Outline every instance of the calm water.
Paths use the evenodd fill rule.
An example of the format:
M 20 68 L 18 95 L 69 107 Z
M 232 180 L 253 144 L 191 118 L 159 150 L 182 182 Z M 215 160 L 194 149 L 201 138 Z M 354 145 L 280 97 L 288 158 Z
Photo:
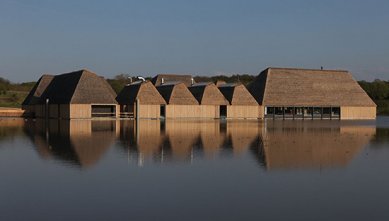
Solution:
M 380 117 L 375 121 L 264 121 L 171 121 L 161 122 L 156 120 L 124 121 L 59 121 L 55 120 L 48 122 L 17 119 L 0 119 L 0 220 L 255 220 L 389 220 L 389 117 Z

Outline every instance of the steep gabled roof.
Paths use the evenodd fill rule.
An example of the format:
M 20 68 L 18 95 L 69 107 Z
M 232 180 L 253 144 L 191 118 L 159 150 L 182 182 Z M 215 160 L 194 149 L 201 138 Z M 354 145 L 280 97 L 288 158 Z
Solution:
M 56 75 L 50 84 L 43 96 L 45 99 L 48 98 L 50 104 L 117 104 L 116 99 L 116 94 L 112 88 L 104 78 L 100 77 L 93 73 L 87 70 L 82 70 L 73 72 L 59 75 Z
M 239 83 L 235 84 L 223 84 L 218 87 L 220 91 L 229 102 L 232 105 L 258 105 L 258 104 L 254 98 L 249 92 L 243 84 Z
M 45 74 L 41 76 L 41 77 L 38 81 L 34 86 L 25 99 L 22 103 L 22 105 L 32 105 L 40 103 L 42 98 L 41 97 L 43 93 L 44 93 L 54 77 L 53 75 L 49 75 Z
M 270 106 L 376 106 L 366 93 L 353 78 L 351 74 L 347 71 L 337 70 L 322 70 L 302 69 L 280 68 L 268 68 L 261 73 L 248 87 L 258 103 Z
M 164 84 L 156 87 L 158 91 L 162 96 L 165 100 L 167 104 L 188 105 L 197 105 L 199 104 L 195 97 L 194 97 L 185 85 L 184 83 L 177 83 L 173 84 Z
M 153 104 L 157 105 L 166 104 L 165 100 L 163 98 L 154 86 L 150 81 L 145 81 L 147 82 L 135 82 L 129 85 L 125 86 L 116 98 L 117 102 L 120 104 L 131 104 L 131 105 L 135 103 L 138 98 L 140 102 L 142 104 Z
M 184 83 L 187 87 L 191 86 L 192 82 L 192 78 L 193 79 L 191 75 L 187 75 L 171 74 L 160 74 L 152 78 L 151 82 L 156 86 L 158 86 L 162 84 L 162 78 L 164 82 L 164 83 L 179 82 L 180 82 Z M 194 83 L 194 80 L 193 81 Z
M 205 105 L 228 105 L 228 102 L 223 95 L 218 89 L 214 83 L 208 82 L 206 83 L 197 83 L 189 87 L 188 88 L 193 95 L 200 104 Z

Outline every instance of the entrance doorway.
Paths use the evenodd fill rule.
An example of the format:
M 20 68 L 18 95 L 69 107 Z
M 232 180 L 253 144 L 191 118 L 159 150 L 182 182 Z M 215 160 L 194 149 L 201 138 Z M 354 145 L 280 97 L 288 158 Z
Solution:
M 227 105 L 221 105 L 220 108 L 220 118 L 226 118 L 227 116 Z
M 166 116 L 166 105 L 161 105 L 160 108 L 160 116 L 161 118 L 165 118 Z

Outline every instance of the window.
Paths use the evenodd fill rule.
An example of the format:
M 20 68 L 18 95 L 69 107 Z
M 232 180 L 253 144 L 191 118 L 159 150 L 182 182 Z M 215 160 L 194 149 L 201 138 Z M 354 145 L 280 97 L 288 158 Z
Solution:
M 224 117 L 225 119 L 227 116 L 227 106 L 225 105 L 221 105 L 220 108 L 220 118 Z
M 332 107 L 331 109 L 332 113 L 331 111 L 332 118 L 340 118 L 340 107 Z
M 92 117 L 115 117 L 116 115 L 116 106 L 114 105 L 92 105 Z
M 160 108 L 160 117 L 165 117 L 166 115 L 166 106 L 165 105 L 161 105 Z

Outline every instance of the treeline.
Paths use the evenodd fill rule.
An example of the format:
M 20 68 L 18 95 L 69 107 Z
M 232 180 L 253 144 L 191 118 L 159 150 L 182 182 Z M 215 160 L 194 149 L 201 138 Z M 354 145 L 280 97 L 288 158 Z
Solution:
M 238 83 L 238 82 L 243 84 L 246 85 L 253 81 L 255 77 L 256 76 L 246 74 L 238 75 L 240 74 L 236 74 L 234 75 L 228 76 L 222 75 L 207 77 L 209 76 L 195 76 L 194 79 L 197 82 L 209 82 L 224 81 L 227 83 Z
M 209 76 L 195 76 L 193 77 L 196 83 L 197 82 L 209 82 L 224 81 L 227 83 L 235 83 L 239 82 L 245 85 L 249 83 L 254 80 L 255 76 L 246 74 L 236 74 L 234 75 L 228 76 L 220 75 L 207 77 Z M 131 76 L 127 74 L 120 74 L 113 77 L 115 78 L 107 79 L 107 80 L 112 87 L 116 92 L 116 93 L 120 92 L 123 87 L 127 84 L 131 82 L 130 78 L 132 78 L 135 82 L 136 78 L 135 76 Z M 147 77 L 144 79 L 148 80 L 151 80 L 151 77 Z
M 377 113 L 380 114 L 384 114 L 388 115 L 389 113 L 389 82 L 387 81 L 379 80 L 377 79 L 372 82 L 360 81 L 358 82 L 360 85 L 374 101 L 377 105 Z

